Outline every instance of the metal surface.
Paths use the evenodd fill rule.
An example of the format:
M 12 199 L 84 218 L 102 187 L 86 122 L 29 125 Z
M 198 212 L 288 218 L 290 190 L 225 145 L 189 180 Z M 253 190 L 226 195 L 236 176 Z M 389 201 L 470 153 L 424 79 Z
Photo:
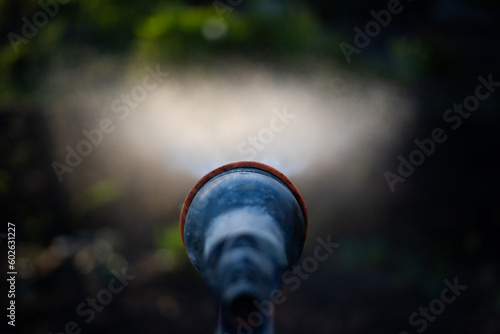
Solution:
M 219 323 L 217 333 L 230 334 L 240 332 L 242 327 L 251 328 L 253 333 L 272 333 L 273 317 L 265 316 L 259 306 L 271 299 L 272 292 L 280 287 L 282 273 L 299 260 L 307 235 L 307 211 L 303 200 L 294 184 L 280 172 L 266 165 L 254 162 L 238 162 L 223 166 L 209 173 L 198 182 L 187 197 L 182 210 L 180 224 L 182 238 L 188 256 L 193 264 L 207 282 L 220 302 Z

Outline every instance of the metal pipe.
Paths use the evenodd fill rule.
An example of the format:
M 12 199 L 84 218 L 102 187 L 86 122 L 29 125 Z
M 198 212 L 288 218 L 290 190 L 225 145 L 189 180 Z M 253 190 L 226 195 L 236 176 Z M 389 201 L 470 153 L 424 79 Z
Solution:
M 218 168 L 204 176 L 194 187 L 186 198 L 181 212 L 180 225 L 182 240 L 190 260 L 211 288 L 219 302 L 218 327 L 215 334 L 232 334 L 247 332 L 262 334 L 273 333 L 273 315 L 262 311 L 262 305 L 271 300 L 273 291 L 280 287 L 282 273 L 298 261 L 306 239 L 308 223 L 306 205 L 294 184 L 284 175 L 270 166 L 255 162 L 235 162 Z

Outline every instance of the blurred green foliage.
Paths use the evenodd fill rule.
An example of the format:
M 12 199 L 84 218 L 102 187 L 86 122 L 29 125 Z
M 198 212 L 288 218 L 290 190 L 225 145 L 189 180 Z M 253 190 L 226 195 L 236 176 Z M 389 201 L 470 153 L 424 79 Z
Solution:
M 191 6 L 182 1 L 170 2 L 157 1 L 143 2 L 133 1 L 124 2 L 105 0 L 90 2 L 74 0 L 59 6 L 58 13 L 49 19 L 47 24 L 38 28 L 38 32 L 25 42 L 11 44 L 8 34 L 13 33 L 22 38 L 23 16 L 33 23 L 33 15 L 42 10 L 36 1 L 0 1 L 0 34 L 6 37 L 0 41 L 0 106 L 9 106 L 17 103 L 21 97 L 36 96 L 36 86 L 51 63 L 63 62 L 74 64 L 83 59 L 108 53 L 126 55 L 132 61 L 202 60 L 212 56 L 220 57 L 225 53 L 259 53 L 274 57 L 308 52 L 331 42 L 324 33 L 317 17 L 304 6 L 291 6 L 277 12 L 269 12 L 243 5 L 219 15 L 213 3 Z
M 300 2 L 265 1 L 245 2 L 233 7 L 227 3 L 222 7 L 214 2 L 156 1 L 141 2 L 104 0 L 92 2 L 70 0 L 67 4 L 59 5 L 58 13 L 49 19 L 26 44 L 19 43 L 14 48 L 7 37 L 10 32 L 22 36 L 23 16 L 32 22 L 34 14 L 42 10 L 37 1 L 4 1 L 0 1 L 0 34 L 6 37 L 0 41 L 0 107 L 18 104 L 21 98 L 26 101 L 37 97 L 37 87 L 50 65 L 61 63 L 75 66 L 83 60 L 108 54 L 126 57 L 131 65 L 149 62 L 208 62 L 212 59 L 235 55 L 255 56 L 268 61 L 287 61 L 301 56 L 337 62 L 343 66 L 347 65 L 339 46 L 340 42 L 353 43 L 355 25 L 363 28 L 367 22 L 374 19 L 369 14 L 371 10 L 385 8 L 386 2 L 357 1 L 332 4 L 322 1 L 315 1 L 312 7 Z M 450 63 L 451 58 L 441 59 L 442 52 L 432 52 L 443 44 L 432 36 L 425 38 L 415 38 L 404 31 L 395 32 L 391 22 L 359 55 L 352 55 L 356 62 L 348 66 L 352 70 L 386 75 L 408 82 L 414 82 L 428 71 Z M 434 0 L 415 5 L 411 12 L 423 14 L 430 11 Z M 456 52 L 457 46 L 452 42 L 446 45 L 448 55 Z M 392 18 L 392 22 L 404 21 L 404 13 Z M 388 58 L 379 60 L 379 52 L 384 52 Z
M 164 263 L 166 269 L 169 270 L 178 269 L 184 267 L 187 263 L 187 259 L 180 233 L 178 222 L 174 222 L 165 226 L 157 227 L 154 235 L 155 247 L 157 256 L 162 263 Z
M 86 188 L 84 191 L 73 196 L 71 200 L 72 206 L 78 216 L 82 216 L 87 213 L 101 207 L 118 199 L 121 192 L 118 182 L 111 178 L 107 178 L 98 181 Z

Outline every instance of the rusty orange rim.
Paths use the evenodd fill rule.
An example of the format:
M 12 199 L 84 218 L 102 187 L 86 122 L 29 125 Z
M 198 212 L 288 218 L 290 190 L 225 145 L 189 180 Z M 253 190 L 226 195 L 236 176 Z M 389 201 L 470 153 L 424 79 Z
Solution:
M 281 180 L 290 190 L 299 204 L 304 215 L 305 223 L 305 234 L 304 243 L 307 238 L 308 228 L 308 217 L 306 205 L 299 191 L 292 181 L 281 172 L 272 167 L 262 163 L 253 161 L 241 161 L 237 162 L 229 163 L 213 170 L 200 179 L 188 194 L 185 200 L 181 211 L 180 222 L 180 229 L 182 241 L 185 249 L 184 232 L 185 219 L 189 207 L 194 197 L 200 188 L 212 178 L 219 174 L 232 169 L 241 168 L 253 168 L 262 170 L 275 176 Z

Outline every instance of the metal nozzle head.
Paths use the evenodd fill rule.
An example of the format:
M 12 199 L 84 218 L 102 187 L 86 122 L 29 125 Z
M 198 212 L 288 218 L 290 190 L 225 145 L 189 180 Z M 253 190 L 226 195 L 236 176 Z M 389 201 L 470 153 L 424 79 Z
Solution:
M 301 254 L 307 234 L 307 212 L 303 199 L 291 181 L 278 171 L 266 165 L 254 162 L 238 162 L 223 166 L 209 173 L 198 182 L 186 198 L 181 214 L 180 225 L 182 239 L 188 256 L 193 264 L 212 288 L 220 303 L 221 310 L 219 326 L 230 333 L 234 332 L 235 321 L 242 321 L 248 327 L 248 319 L 265 301 L 269 301 L 273 290 L 278 289 L 281 284 L 281 276 L 285 269 L 297 262 Z M 271 320 L 265 319 L 260 326 L 269 327 Z M 269 332 L 262 328 L 258 333 Z

